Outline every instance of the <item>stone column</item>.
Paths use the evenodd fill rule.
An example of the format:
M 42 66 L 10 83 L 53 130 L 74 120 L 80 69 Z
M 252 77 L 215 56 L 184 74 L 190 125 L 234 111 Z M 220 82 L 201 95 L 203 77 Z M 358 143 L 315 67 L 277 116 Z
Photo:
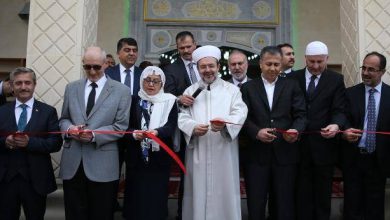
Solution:
M 346 86 L 351 86 L 361 82 L 359 68 L 365 55 L 369 52 L 376 51 L 384 54 L 389 60 L 390 50 L 390 2 L 385 0 L 342 0 L 340 4 L 341 36 L 342 54 L 342 63 L 343 73 L 345 77 Z M 390 83 L 390 78 L 389 73 L 387 73 L 383 78 L 384 82 Z
M 99 0 L 31 0 L 27 49 L 27 66 L 33 68 L 37 75 L 38 79 L 35 97 L 47 103 L 56 107 L 59 113 L 62 106 L 62 99 L 65 87 L 70 82 L 81 78 L 83 74 L 81 67 L 81 57 L 85 48 L 96 43 L 98 14 L 98 10 Z

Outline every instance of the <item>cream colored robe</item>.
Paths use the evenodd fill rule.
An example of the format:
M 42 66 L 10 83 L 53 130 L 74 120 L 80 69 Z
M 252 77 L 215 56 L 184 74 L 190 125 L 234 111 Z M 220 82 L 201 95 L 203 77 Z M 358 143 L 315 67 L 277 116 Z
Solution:
M 185 135 L 186 140 L 188 145 L 186 151 L 186 161 L 187 175 L 185 176 L 182 220 L 237 220 L 241 219 L 241 210 L 239 176 L 238 142 L 237 137 L 242 126 L 229 124 L 220 132 L 214 132 L 210 129 L 204 136 L 198 137 L 192 136 L 194 127 L 198 124 L 210 124 L 210 120 L 218 117 L 230 122 L 239 124 L 243 124 L 247 115 L 247 106 L 242 100 L 241 93 L 238 87 L 219 78 L 218 78 L 210 85 L 210 92 L 206 89 L 202 91 L 196 99 L 192 107 L 187 108 L 183 108 L 179 114 L 178 125 Z M 199 86 L 199 82 L 186 89 L 184 94 L 191 95 Z

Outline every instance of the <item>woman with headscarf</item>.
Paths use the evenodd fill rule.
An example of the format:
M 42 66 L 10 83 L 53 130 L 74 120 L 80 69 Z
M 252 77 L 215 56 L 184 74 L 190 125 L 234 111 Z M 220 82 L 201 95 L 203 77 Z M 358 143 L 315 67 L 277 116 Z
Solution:
M 136 121 L 130 123 L 129 130 L 136 132 L 127 136 L 129 140 L 128 149 L 128 159 L 125 194 L 123 212 L 125 219 L 130 220 L 160 220 L 167 218 L 168 185 L 169 179 L 171 159 L 167 153 L 154 141 L 137 132 L 142 131 L 150 132 L 158 137 L 169 146 L 172 147 L 174 134 L 177 127 L 177 119 L 178 115 L 175 96 L 164 92 L 165 76 L 163 72 L 160 68 L 153 66 L 149 66 L 144 69 L 140 78 L 140 90 L 138 94 L 140 98 L 138 102 L 132 104 L 137 106 Z

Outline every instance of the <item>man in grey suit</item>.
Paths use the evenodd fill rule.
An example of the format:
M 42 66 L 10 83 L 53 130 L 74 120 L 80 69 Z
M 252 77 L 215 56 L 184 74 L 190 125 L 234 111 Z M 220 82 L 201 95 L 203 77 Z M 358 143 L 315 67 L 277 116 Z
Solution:
M 118 151 L 117 140 L 124 135 L 115 131 L 125 131 L 128 126 L 131 101 L 129 88 L 118 82 L 106 77 L 102 68 L 105 61 L 105 52 L 99 47 L 88 47 L 83 57 L 83 66 L 87 78 L 78 80 L 67 85 L 65 90 L 63 107 L 60 122 L 60 130 L 69 132 L 64 137 L 65 141 L 63 148 L 60 170 L 60 176 L 63 180 L 65 211 L 65 217 L 70 220 L 79 219 L 100 219 L 108 220 L 113 219 L 114 196 L 119 175 L 118 160 Z M 114 133 L 106 133 L 111 131 Z
M 250 80 L 251 80 L 247 75 L 248 64 L 248 60 L 247 57 L 242 51 L 238 50 L 234 50 L 230 53 L 228 61 L 229 70 L 232 76 L 232 78 L 228 80 L 230 82 L 239 87 L 244 83 Z

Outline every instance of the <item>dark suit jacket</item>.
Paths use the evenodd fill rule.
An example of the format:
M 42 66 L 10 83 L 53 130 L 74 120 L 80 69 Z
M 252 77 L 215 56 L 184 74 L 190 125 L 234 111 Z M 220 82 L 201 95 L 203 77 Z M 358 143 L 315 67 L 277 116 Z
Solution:
M 33 188 L 39 195 L 45 195 L 53 192 L 56 188 L 56 184 L 51 160 L 50 153 L 56 152 L 60 150 L 62 143 L 62 139 L 60 134 L 31 134 L 29 137 L 29 142 L 26 149 L 10 150 L 6 147 L 5 143 L 6 135 L 0 137 L 0 182 L 3 181 L 9 169 L 7 168 L 10 163 L 11 158 L 14 157 L 18 150 L 25 153 L 27 160 L 29 174 Z M 59 131 L 58 118 L 56 109 L 39 101 L 35 100 L 32 111 L 32 115 L 25 129 L 26 132 L 50 132 Z M 15 116 L 15 102 L 10 102 L 0 107 L 0 133 L 4 134 L 4 132 L 17 132 L 17 126 Z
M 135 66 L 134 67 L 134 73 L 130 73 L 135 75 L 134 76 L 133 91 L 131 98 L 132 98 L 132 102 L 130 103 L 133 103 L 130 108 L 129 128 L 133 125 L 130 125 L 136 121 L 135 114 L 136 109 L 137 105 L 136 104 L 134 104 L 139 102 L 139 98 L 138 93 L 140 89 L 140 77 L 142 73 L 142 71 L 139 67 Z M 110 78 L 119 82 L 121 82 L 120 73 L 120 65 L 118 64 L 113 67 L 109 68 L 105 70 L 105 74 L 109 76 Z M 125 140 L 121 139 L 117 142 L 119 143 L 119 147 L 123 149 L 126 148 L 127 144 Z
M 174 105 L 169 115 L 168 120 L 165 125 L 161 127 L 156 129 L 158 132 L 158 137 L 171 148 L 173 146 L 173 142 L 172 137 L 174 134 L 177 126 L 178 112 L 176 105 Z M 140 141 L 134 139 L 133 134 L 129 134 L 125 136 L 130 143 L 127 148 L 128 154 L 130 157 L 128 161 L 128 167 L 144 166 L 140 144 Z M 171 162 L 170 156 L 161 148 L 160 151 L 153 152 L 150 148 L 149 153 L 149 161 L 148 168 L 152 167 L 157 168 L 163 166 L 169 166 Z M 138 102 L 133 104 L 137 107 L 135 113 L 135 121 L 129 129 L 129 130 L 141 130 L 141 119 L 142 117 L 141 108 Z
M 1 96 L 0 94 L 0 106 L 6 103 L 6 97 L 3 93 Z M 2 89 L 1 86 L 0 89 Z M 1 79 L 0 82 L 1 84 Z
M 357 85 L 349 88 L 346 91 L 347 102 L 346 113 L 348 121 L 347 120 L 346 128 L 352 128 L 363 129 L 365 116 L 365 87 L 363 83 Z M 375 153 L 377 160 L 376 160 L 382 172 L 386 177 L 390 177 L 390 136 L 386 135 L 376 134 L 376 149 Z M 376 131 L 390 131 L 390 102 L 387 97 L 390 97 L 390 88 L 387 84 L 383 83 L 382 86 L 381 94 Z M 342 150 L 343 154 L 343 165 L 348 168 L 352 168 L 356 167 L 356 160 L 359 155 L 359 150 L 358 145 L 360 139 L 355 143 L 350 143 L 344 142 Z
M 170 93 L 176 96 L 179 96 L 183 94 L 184 90 L 190 86 L 191 82 L 189 77 L 184 63 L 182 59 L 179 57 L 175 62 L 171 64 L 164 68 L 164 72 L 166 76 L 166 82 L 164 88 L 165 93 Z
M 300 132 L 305 129 L 306 121 L 306 113 L 304 96 L 298 85 L 294 80 L 283 78 L 278 79 L 275 86 L 272 109 L 271 111 L 262 79 L 261 78 L 252 80 L 246 83 L 241 87 L 242 97 L 248 108 L 248 115 L 243 129 L 250 139 L 250 145 L 248 149 L 248 162 L 256 162 L 262 164 L 269 163 L 274 153 L 278 163 L 284 165 L 297 163 L 299 159 L 299 149 L 297 143 L 290 144 L 285 141 L 280 133 L 275 134 L 279 137 L 272 143 L 264 143 L 257 139 L 256 136 L 259 130 L 265 128 L 276 128 L 286 130 L 292 128 Z
M 308 131 L 318 131 L 330 124 L 337 124 L 342 130 L 345 123 L 344 106 L 345 108 L 345 87 L 343 77 L 342 75 L 333 71 L 326 69 L 321 75 L 321 77 L 311 98 L 307 96 L 306 89 L 305 68 L 300 70 L 290 73 L 287 78 L 291 77 L 299 81 L 301 89 L 305 95 L 308 123 L 306 129 Z M 319 134 L 309 134 L 303 136 L 303 153 L 304 158 L 312 158 L 314 163 L 320 165 L 329 165 L 335 163 L 337 159 L 337 147 L 339 142 L 338 138 L 325 139 Z

